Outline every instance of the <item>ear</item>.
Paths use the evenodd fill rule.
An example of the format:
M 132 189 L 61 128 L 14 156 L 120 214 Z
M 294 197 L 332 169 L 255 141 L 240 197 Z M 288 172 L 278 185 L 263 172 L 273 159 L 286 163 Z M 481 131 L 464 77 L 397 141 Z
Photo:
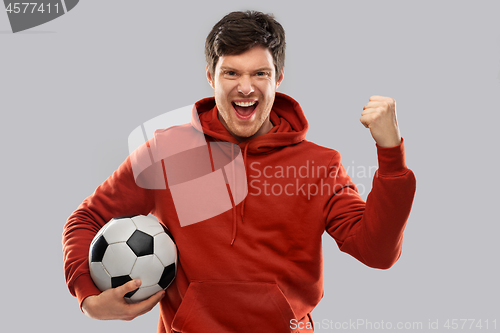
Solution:
M 209 69 L 209 65 L 207 63 L 206 68 L 206 74 L 208 82 L 211 86 L 214 90 L 215 89 L 214 82 L 214 81 L 211 74 Z
M 283 68 L 279 77 L 278 78 L 276 86 L 276 90 L 277 89 L 283 80 L 284 76 L 284 68 Z

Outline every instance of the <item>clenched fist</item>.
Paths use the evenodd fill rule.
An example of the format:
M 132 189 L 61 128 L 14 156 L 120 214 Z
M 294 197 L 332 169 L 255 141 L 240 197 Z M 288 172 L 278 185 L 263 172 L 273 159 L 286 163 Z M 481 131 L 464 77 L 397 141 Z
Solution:
M 396 109 L 396 102 L 393 98 L 374 95 L 369 98 L 369 102 L 363 107 L 360 120 L 365 127 L 370 129 L 371 134 L 379 147 L 393 147 L 399 145 L 401 142 L 401 137 L 397 122 Z

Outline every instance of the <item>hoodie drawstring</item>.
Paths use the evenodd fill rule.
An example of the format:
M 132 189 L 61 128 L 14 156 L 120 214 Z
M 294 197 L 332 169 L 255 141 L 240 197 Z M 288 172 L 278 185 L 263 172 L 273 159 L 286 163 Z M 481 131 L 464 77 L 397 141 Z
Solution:
M 234 243 L 236 236 L 237 223 L 236 214 L 236 205 L 234 205 L 234 195 L 233 198 L 233 217 L 232 236 L 232 240 L 230 244 L 232 246 Z M 236 185 L 234 179 L 234 145 L 231 145 L 231 156 L 233 180 L 232 180 L 235 187 Z
M 246 174 L 246 164 L 247 158 L 246 160 L 247 153 L 247 149 L 249 145 L 249 143 L 247 143 L 244 149 L 243 159 L 244 163 L 244 169 Z M 241 215 L 242 221 L 243 223 L 244 209 L 245 209 L 246 195 L 242 202 Z M 248 189 L 248 184 L 247 187 Z M 248 193 L 247 194 L 248 196 Z
M 237 230 L 236 206 L 237 205 L 234 205 L 233 208 L 233 222 L 232 237 L 231 246 L 234 244 L 236 236 Z M 234 152 L 233 147 L 235 146 L 231 146 L 231 161 L 233 161 L 232 165 L 233 171 L 233 175 L 232 184 L 234 185 L 235 189 L 235 193 L 238 193 L 236 189 L 236 185 L 234 167 Z M 245 146 L 243 156 L 244 167 L 245 173 L 246 175 L 246 161 L 247 151 L 249 144 L 248 142 Z M 244 210 L 245 206 L 246 196 L 245 197 L 242 201 L 241 214 L 242 224 L 243 222 Z

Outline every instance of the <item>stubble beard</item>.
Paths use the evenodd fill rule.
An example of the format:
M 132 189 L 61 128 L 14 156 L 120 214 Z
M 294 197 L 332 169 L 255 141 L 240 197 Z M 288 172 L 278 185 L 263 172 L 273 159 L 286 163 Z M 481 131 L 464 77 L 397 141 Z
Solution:
M 226 110 L 220 110 L 219 108 L 218 117 L 223 125 L 237 140 L 241 142 L 253 137 L 263 126 L 270 127 L 264 129 L 266 133 L 272 128 L 272 124 L 270 123 L 269 118 L 270 110 L 265 113 L 260 112 L 256 112 L 255 119 L 250 126 L 238 126 L 233 120 L 236 116 L 233 109 L 231 104 L 229 104 L 230 112 L 234 114 L 229 115 Z M 262 107 L 260 104 L 258 107 Z

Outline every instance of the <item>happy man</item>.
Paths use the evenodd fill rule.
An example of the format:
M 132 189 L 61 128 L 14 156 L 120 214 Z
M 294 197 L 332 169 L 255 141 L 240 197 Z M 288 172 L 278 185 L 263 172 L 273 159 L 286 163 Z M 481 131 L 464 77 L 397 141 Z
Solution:
M 207 61 L 206 74 L 208 82 L 214 90 L 214 96 L 197 101 L 195 108 L 207 142 L 229 142 L 239 147 L 246 169 L 247 184 L 251 184 L 245 199 L 224 213 L 188 226 L 181 226 L 168 188 L 163 190 L 144 189 L 136 184 L 129 157 L 68 219 L 63 234 L 66 280 L 71 293 L 77 297 L 83 312 L 91 318 L 130 320 L 151 310 L 156 304 L 160 304 L 159 332 L 312 332 L 311 312 L 323 296 L 322 255 L 321 236 L 325 231 L 334 238 L 340 249 L 370 267 L 384 269 L 391 267 L 400 256 L 404 229 L 410 212 L 415 190 L 415 177 L 405 164 L 403 140 L 400 135 L 396 118 L 396 103 L 391 97 L 371 96 L 361 112 L 361 123 L 369 129 L 376 143 L 379 167 L 366 203 L 361 198 L 342 165 L 338 151 L 313 144 L 305 139 L 308 124 L 299 102 L 276 90 L 284 79 L 285 36 L 283 28 L 272 16 L 257 12 L 232 12 L 217 23 L 207 37 L 205 51 Z M 134 280 L 116 288 L 100 292 L 90 278 L 87 258 L 89 245 L 96 232 L 111 218 L 118 216 L 152 213 L 170 230 L 178 246 L 179 264 L 176 278 L 170 287 L 139 303 L 129 305 L 122 296 L 140 286 L 140 281 Z M 266 172 L 265 167 L 295 170 L 312 165 L 323 171 L 309 174 L 291 173 L 286 177 Z M 265 183 L 269 192 L 262 191 Z

